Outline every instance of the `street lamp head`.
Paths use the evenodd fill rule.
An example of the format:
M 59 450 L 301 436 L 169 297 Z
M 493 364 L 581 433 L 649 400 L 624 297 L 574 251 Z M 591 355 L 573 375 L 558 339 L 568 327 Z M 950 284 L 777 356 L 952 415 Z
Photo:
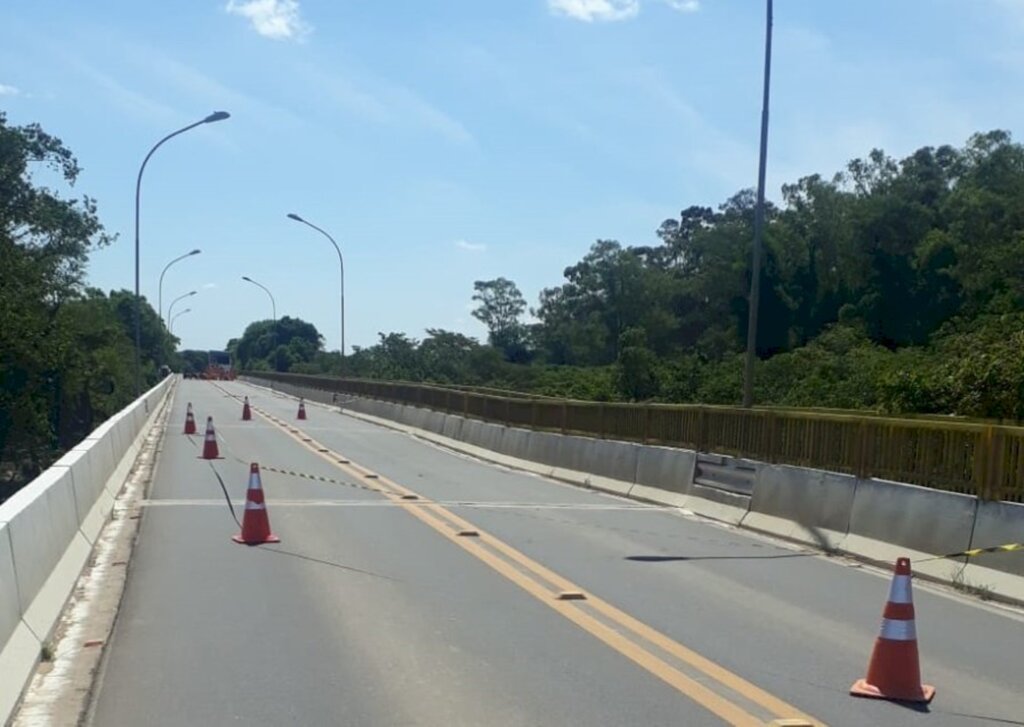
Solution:
M 193 290 L 186 295 L 189 296 L 193 296 L 197 294 L 197 291 Z
M 192 255 L 196 255 L 201 253 L 201 250 L 199 249 L 194 249 L 189 253 L 187 253 L 191 256 Z
M 242 278 L 244 281 L 253 282 L 248 276 L 242 276 Z
M 218 111 L 211 114 L 204 119 L 204 123 L 211 123 L 227 119 L 230 117 L 230 113 L 223 111 Z
M 293 220 L 301 222 L 305 221 L 298 215 L 294 213 L 289 213 L 288 212 L 287 217 Z

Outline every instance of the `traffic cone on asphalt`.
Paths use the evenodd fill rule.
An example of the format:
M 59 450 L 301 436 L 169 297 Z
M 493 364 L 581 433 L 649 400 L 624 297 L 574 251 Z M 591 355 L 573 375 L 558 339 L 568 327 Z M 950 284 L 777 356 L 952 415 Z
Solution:
M 244 399 L 242 413 L 242 417 L 241 417 L 243 421 L 251 421 L 251 411 L 249 401 L 247 395 Z
M 896 562 L 888 600 L 883 613 L 880 635 L 876 641 L 870 660 L 866 677 L 855 682 L 850 690 L 850 695 L 909 702 L 924 703 L 931 701 L 935 692 L 934 687 L 921 684 L 920 670 L 911 582 L 912 577 L 909 557 L 900 557 Z
M 220 459 L 219 451 L 212 417 L 208 417 L 207 422 L 203 450 L 201 458 L 207 460 Z
M 196 433 L 196 426 L 191 402 L 190 401 L 187 405 L 185 424 L 183 433 L 187 435 Z
M 305 407 L 304 403 L 304 399 L 300 398 L 297 419 L 300 420 L 305 420 L 307 419 Z
M 271 531 L 262 488 L 258 463 L 252 463 L 251 467 L 241 532 L 231 538 L 237 543 L 251 545 L 280 542 L 279 538 L 275 535 Z

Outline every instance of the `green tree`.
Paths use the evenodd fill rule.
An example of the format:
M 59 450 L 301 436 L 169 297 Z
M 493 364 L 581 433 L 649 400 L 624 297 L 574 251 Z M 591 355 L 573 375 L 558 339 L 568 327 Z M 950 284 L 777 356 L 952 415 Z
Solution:
M 472 300 L 479 303 L 478 307 L 472 311 L 472 315 L 487 326 L 490 344 L 504 352 L 506 359 L 516 361 L 526 360 L 525 337 L 526 330 L 520 320 L 527 307 L 524 298 L 515 283 L 503 277 L 492 280 L 474 282 L 474 293 Z

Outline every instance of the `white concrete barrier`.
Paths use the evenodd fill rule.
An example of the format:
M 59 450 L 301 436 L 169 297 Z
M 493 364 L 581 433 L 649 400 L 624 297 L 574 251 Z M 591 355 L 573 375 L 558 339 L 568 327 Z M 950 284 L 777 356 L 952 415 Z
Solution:
M 906 484 L 874 479 L 858 481 L 853 501 L 848 537 L 842 542 L 842 549 L 876 562 L 893 563 L 898 556 L 909 556 L 914 563 L 915 572 L 948 581 L 962 570 L 964 559 L 926 560 L 932 556 L 960 552 L 969 549 L 978 501 L 974 497 Z
M 692 485 L 696 459 L 696 455 L 693 451 L 656 446 L 644 446 L 639 449 L 635 484 L 629 496 L 657 503 L 685 508 Z
M 47 470 L 0 505 L 0 675 L 0 724 L 7 721 L 40 655 L 41 646 L 49 640 L 77 580 L 89 558 L 91 548 L 139 450 L 141 440 L 160 403 L 169 393 L 174 379 L 167 378 L 109 421 L 105 422 Z
M 847 536 L 857 482 L 854 476 L 783 465 L 764 464 L 758 468 L 749 511 L 742 521 L 742 526 L 829 550 L 837 550 Z
M 32 671 L 40 654 L 41 643 L 21 618 L 21 610 L 8 522 L 0 522 L 0 676 L 0 722 L 6 722 L 18 701 L 26 678 Z
M 966 586 L 994 591 L 1000 595 L 1024 602 L 1024 550 L 977 555 L 968 559 L 963 572 L 963 582 Z M 985 548 L 1014 543 L 1024 543 L 1024 504 L 1004 502 L 979 502 L 970 549 Z
M 441 434 L 452 439 L 461 440 L 461 431 L 465 421 L 462 416 L 452 415 L 446 415 L 444 421 Z
M 88 558 L 91 546 L 79 530 L 72 479 L 66 467 L 55 467 L 47 470 L 4 503 L 18 588 L 22 619 L 41 642 L 47 639 L 81 570 Z

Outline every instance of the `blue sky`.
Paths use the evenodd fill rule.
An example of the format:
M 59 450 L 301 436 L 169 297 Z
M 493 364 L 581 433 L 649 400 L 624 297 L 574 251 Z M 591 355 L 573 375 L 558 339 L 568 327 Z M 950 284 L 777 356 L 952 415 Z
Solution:
M 271 315 L 267 295 L 239 278 L 246 274 L 274 291 L 278 313 L 313 321 L 332 350 L 339 346 L 339 269 L 331 243 L 284 216 L 292 210 L 333 233 L 346 256 L 346 345 L 374 344 L 378 332 L 403 331 L 420 338 L 428 326 L 485 334 L 470 314 L 473 280 L 505 276 L 517 282 L 530 304 L 600 237 L 650 245 L 659 222 L 691 204 L 715 205 L 756 181 L 764 9 L 758 0 L 185 0 L 174 2 L 9 0 L 0 11 L 0 105 L 14 125 L 36 121 L 68 143 L 85 169 L 74 192 L 96 197 L 105 226 L 121 238 L 92 256 L 89 282 L 105 289 L 133 287 L 133 183 L 148 148 L 166 133 L 223 108 L 232 118 L 173 139 L 153 156 L 144 178 L 142 212 L 142 292 L 155 304 L 162 265 L 196 246 L 204 252 L 171 268 L 165 279 L 163 302 L 196 289 L 176 327 L 185 348 L 220 348 L 250 322 Z M 778 199 L 781 184 L 815 172 L 833 173 L 874 146 L 900 156 L 922 145 L 962 144 L 973 131 L 1005 128 L 1024 139 L 1024 0 L 777 0 L 768 193 Z

